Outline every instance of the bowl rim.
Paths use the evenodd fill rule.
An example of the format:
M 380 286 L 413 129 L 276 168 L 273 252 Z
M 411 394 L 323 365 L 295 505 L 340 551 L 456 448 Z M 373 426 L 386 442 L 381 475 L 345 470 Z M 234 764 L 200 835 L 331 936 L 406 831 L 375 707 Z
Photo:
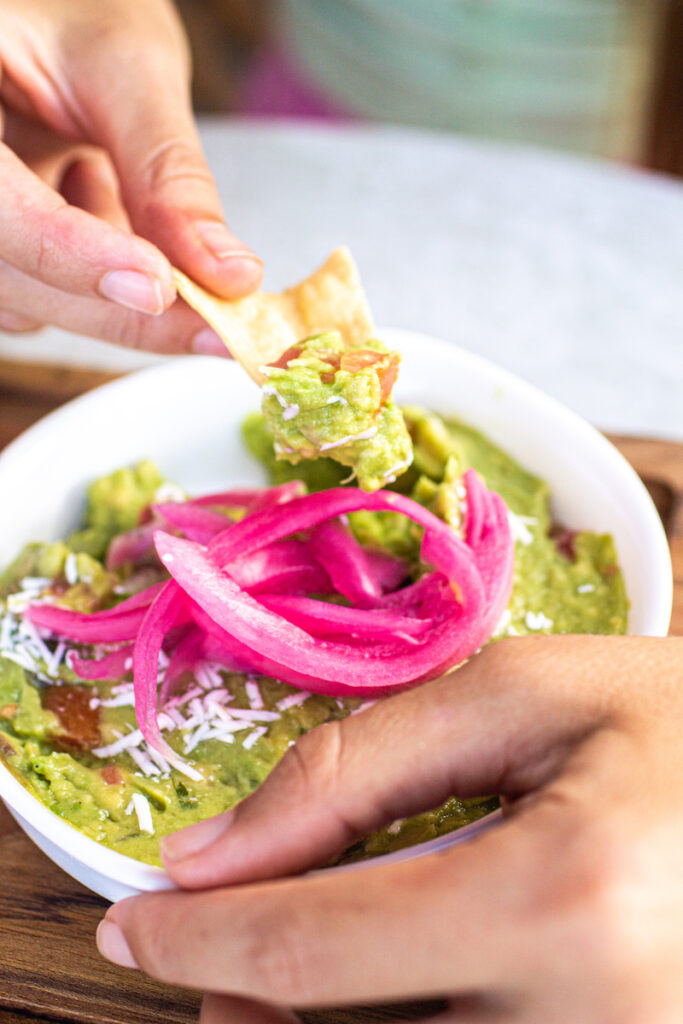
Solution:
M 608 439 L 580 416 L 529 382 L 489 360 L 457 345 L 421 332 L 402 328 L 384 328 L 377 332 L 393 346 L 419 346 L 457 360 L 478 374 L 495 378 L 496 387 L 508 388 L 540 413 L 547 414 L 594 448 L 629 495 L 636 513 L 649 528 L 647 535 L 658 583 L 653 605 L 649 612 L 647 634 L 664 636 L 668 631 L 673 602 L 673 580 L 670 553 L 663 526 L 650 496 L 636 472 Z M 144 891 L 172 888 L 173 883 L 162 868 L 142 862 L 102 845 L 53 812 L 27 789 L 0 759 L 0 796 L 20 821 L 25 821 L 93 873 L 104 876 L 122 886 Z M 178 373 L 182 364 L 200 364 L 196 356 L 187 356 L 141 369 L 109 382 L 73 399 L 40 419 L 9 444 L 0 454 L 0 480 L 45 433 L 52 432 L 76 413 L 81 414 L 97 403 L 103 390 L 108 394 L 146 386 L 147 381 Z M 363 861 L 325 870 L 342 871 L 416 857 L 447 847 L 479 833 L 501 817 L 494 813 L 453 832 L 411 847 Z M 203 357 L 203 364 L 225 361 L 219 358 Z

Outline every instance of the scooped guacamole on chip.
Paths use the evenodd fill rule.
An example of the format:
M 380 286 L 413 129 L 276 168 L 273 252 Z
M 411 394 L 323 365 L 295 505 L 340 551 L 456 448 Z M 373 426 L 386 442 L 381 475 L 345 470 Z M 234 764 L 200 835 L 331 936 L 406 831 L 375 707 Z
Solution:
M 232 664 L 211 644 L 190 652 L 192 638 L 179 623 L 173 659 L 163 651 L 158 663 L 158 726 L 168 747 L 179 756 L 173 764 L 144 739 L 135 712 L 131 646 L 121 622 L 145 614 L 144 592 L 164 584 L 169 575 L 155 554 L 149 520 L 155 509 L 188 509 L 178 490 L 162 482 L 162 475 L 147 463 L 106 476 L 90 488 L 83 528 L 62 541 L 29 544 L 0 577 L 0 757 L 12 773 L 47 807 L 85 834 L 117 851 L 159 865 L 159 837 L 231 807 L 255 789 L 300 735 L 323 723 L 364 712 L 367 698 L 323 696 Z M 456 532 L 463 530 L 463 475 L 473 466 L 489 488 L 505 499 L 515 540 L 514 580 L 511 597 L 491 639 L 527 633 L 625 633 L 628 604 L 612 538 L 590 532 L 560 529 L 550 517 L 548 486 L 485 437 L 466 424 L 415 408 L 403 410 L 415 458 L 392 487 L 424 506 Z M 397 513 L 362 511 L 349 514 L 349 529 L 385 575 L 392 575 L 391 591 L 398 594 L 422 577 L 420 526 Z M 357 842 L 343 859 L 365 858 L 421 842 L 478 819 L 496 806 L 495 797 L 486 794 L 464 802 L 452 796 L 440 807 L 394 824 Z M 251 416 L 245 435 L 251 451 L 260 453 L 276 473 L 300 474 L 311 491 L 335 486 L 342 467 L 324 458 L 292 464 L 274 461 L 271 431 L 262 415 Z M 194 525 L 239 524 L 246 514 L 215 494 L 195 505 Z M 51 614 L 60 609 L 79 611 L 80 640 L 34 625 L 27 609 L 36 605 Z M 85 633 L 101 611 L 115 640 L 105 651 Z M 108 534 L 103 551 L 94 556 L 88 529 Z M 323 576 L 301 562 L 310 574 L 307 592 L 324 584 Z M 300 537 L 285 549 L 291 562 L 303 548 Z M 86 677 L 98 665 L 100 678 Z M 242 565 L 245 581 L 253 566 Z M 186 660 L 176 656 L 182 642 Z
M 212 295 L 177 269 L 174 274 L 179 293 L 217 332 L 230 352 L 262 390 L 262 407 L 273 432 L 276 458 L 294 463 L 319 457 L 321 453 L 350 468 L 360 487 L 371 492 L 391 482 L 411 463 L 411 443 L 400 413 L 390 399 L 400 357 L 374 338 L 374 324 L 358 271 L 348 249 L 340 247 L 306 279 L 280 293 L 259 292 L 234 302 Z
M 350 468 L 363 489 L 374 490 L 393 482 L 412 462 L 412 444 L 401 412 L 389 398 L 398 370 L 399 356 L 375 339 L 349 348 L 337 331 L 331 331 L 304 340 L 289 349 L 275 363 L 264 368 L 268 379 L 262 387 L 262 409 L 272 433 L 276 457 L 296 465 L 303 459 L 315 459 L 322 454 Z

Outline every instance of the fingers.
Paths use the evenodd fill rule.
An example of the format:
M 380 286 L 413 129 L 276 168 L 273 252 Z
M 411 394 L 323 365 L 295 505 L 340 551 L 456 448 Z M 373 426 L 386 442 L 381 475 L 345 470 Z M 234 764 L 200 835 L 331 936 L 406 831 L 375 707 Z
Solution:
M 211 290 L 227 298 L 237 298 L 258 288 L 262 275 L 262 263 L 255 254 L 226 227 L 216 185 L 204 158 L 191 109 L 187 50 L 182 32 L 170 4 L 155 5 L 153 35 L 145 20 L 147 12 L 127 13 L 127 24 L 122 28 L 112 21 L 107 46 L 100 48 L 96 58 L 82 51 L 72 54 L 78 66 L 74 85 L 96 141 L 111 154 L 120 180 L 123 200 L 135 231 L 156 243 L 175 265 Z M 84 88 L 89 76 L 93 85 Z M 127 73 L 131 63 L 136 73 Z
M 523 911 L 526 887 L 510 883 L 510 879 L 525 877 L 538 854 L 539 830 L 525 833 L 516 820 L 497 832 L 443 854 L 400 864 L 368 867 L 359 872 L 331 873 L 209 892 L 152 894 L 124 901 L 109 909 L 98 941 L 103 955 L 126 966 L 134 964 L 161 981 L 300 1007 L 381 1000 L 421 998 L 440 993 L 482 991 L 500 983 L 503 963 L 512 980 L 534 970 Z
M 604 714 L 606 663 L 612 652 L 584 638 L 552 637 L 505 641 L 488 648 L 455 674 L 379 703 L 360 715 L 316 729 L 294 745 L 263 786 L 233 811 L 166 838 L 161 845 L 166 869 L 180 887 L 193 888 L 230 884 L 306 870 L 339 853 L 356 839 L 397 819 L 436 806 L 453 794 L 464 798 L 494 793 L 517 796 L 538 786 L 555 771 L 570 745 Z
M 272 1006 L 262 1002 L 256 1002 L 229 996 L 222 996 L 209 993 L 203 997 L 199 1024 L 300 1024 L 299 1018 L 292 1012 L 285 1008 Z
M 31 329 L 31 322 L 49 323 L 78 334 L 87 335 L 133 348 L 139 348 L 153 352 L 173 354 L 193 353 L 223 355 L 227 352 L 224 345 L 195 312 L 179 300 L 161 317 L 152 317 L 124 309 L 103 299 L 71 296 L 58 289 L 45 285 L 5 264 L 0 261 L 0 318 L 10 330 Z M 29 320 L 24 313 L 30 309 L 36 321 Z
M 197 352 L 225 356 L 225 346 L 203 321 L 180 302 L 157 324 L 149 318 L 124 312 L 106 300 L 96 300 L 97 306 L 55 288 L 48 288 L 35 279 L 20 273 L 0 261 L 0 291 L 13 309 L 0 310 L 0 329 L 15 332 L 39 329 L 43 324 L 33 316 L 26 316 L 24 310 L 39 312 L 57 326 L 135 347 L 170 353 Z M 110 161 L 103 152 L 93 147 L 58 145 L 53 136 L 14 117 L 9 122 L 21 156 L 30 168 L 71 206 L 82 210 L 130 235 L 130 225 L 121 201 L 117 179 Z
M 4 197 L 0 207 L 0 258 L 20 272 L 50 287 L 89 299 L 103 297 L 130 309 L 150 314 L 160 314 L 176 297 L 170 264 L 154 245 L 117 228 L 78 208 L 71 206 L 28 169 L 6 146 L 0 144 L 0 193 Z
M 86 211 L 127 233 L 131 231 L 129 219 L 121 202 L 117 179 L 109 162 L 103 155 L 98 158 L 76 159 L 65 169 L 59 188 L 60 193 L 69 204 Z

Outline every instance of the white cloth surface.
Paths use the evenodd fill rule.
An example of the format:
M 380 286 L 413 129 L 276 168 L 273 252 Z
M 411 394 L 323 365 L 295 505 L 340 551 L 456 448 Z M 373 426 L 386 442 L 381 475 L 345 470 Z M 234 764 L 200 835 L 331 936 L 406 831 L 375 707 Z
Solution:
M 680 283 L 683 246 L 683 183 L 615 165 L 457 137 L 374 125 L 339 127 L 298 124 L 244 123 L 224 119 L 202 122 L 202 134 L 208 159 L 216 175 L 230 224 L 266 260 L 266 288 L 280 288 L 308 274 L 336 244 L 347 243 L 356 257 L 378 323 L 424 331 L 469 348 L 525 377 L 603 429 L 683 440 L 683 290 Z M 52 328 L 35 337 L 0 335 L 0 358 L 44 359 L 118 369 L 148 364 L 159 358 L 80 338 Z

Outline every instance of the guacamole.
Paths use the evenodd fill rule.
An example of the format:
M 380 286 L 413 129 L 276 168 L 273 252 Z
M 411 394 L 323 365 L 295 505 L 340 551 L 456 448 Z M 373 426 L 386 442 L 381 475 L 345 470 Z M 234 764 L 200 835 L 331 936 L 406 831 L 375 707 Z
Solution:
M 412 462 L 412 444 L 400 411 L 389 397 L 398 372 L 399 356 L 374 338 L 360 346 L 348 347 L 337 331 L 330 331 L 304 340 L 286 351 L 275 364 L 263 368 L 269 380 L 262 386 L 262 410 L 274 437 L 273 446 L 277 458 L 295 465 L 304 460 L 315 460 L 322 454 L 351 469 L 361 488 L 373 491 L 394 481 Z
M 136 723 L 130 663 L 113 679 L 85 684 L 70 668 L 70 649 L 87 658 L 99 654 L 87 645 L 67 643 L 34 628 L 20 613 L 33 600 L 49 601 L 87 612 L 111 607 L 144 586 L 167 577 L 160 564 L 125 564 L 112 572 L 100 561 L 114 537 L 137 522 L 147 503 L 174 493 L 149 462 L 105 477 L 90 488 L 82 529 L 63 542 L 29 544 L 0 578 L 0 756 L 12 772 L 43 803 L 76 828 L 112 849 L 157 865 L 159 837 L 233 806 L 260 785 L 291 744 L 316 725 L 362 712 L 369 702 L 312 695 L 274 679 L 228 671 L 207 659 L 185 674 L 159 711 L 159 725 L 166 742 L 185 759 L 185 768 L 172 766 L 143 740 Z M 567 530 L 550 521 L 548 486 L 470 426 L 414 407 L 402 411 L 414 450 L 414 461 L 393 485 L 436 513 L 458 531 L 462 525 L 462 473 L 472 465 L 507 502 L 515 541 L 515 576 L 511 599 L 493 638 L 528 633 L 625 633 L 628 604 L 611 537 Z M 364 858 L 421 842 L 477 819 L 497 806 L 494 798 L 462 801 L 452 797 L 439 808 L 395 824 L 356 843 L 343 859 Z M 410 569 L 407 581 L 419 574 L 420 527 L 395 513 L 356 512 L 348 517 L 352 529 L 362 544 L 403 557 Z M 344 469 L 327 458 L 286 466 L 286 472 L 304 478 L 309 488 L 334 486 Z M 279 474 L 286 464 L 272 460 L 272 434 L 264 417 L 255 414 L 244 426 L 248 446 Z

